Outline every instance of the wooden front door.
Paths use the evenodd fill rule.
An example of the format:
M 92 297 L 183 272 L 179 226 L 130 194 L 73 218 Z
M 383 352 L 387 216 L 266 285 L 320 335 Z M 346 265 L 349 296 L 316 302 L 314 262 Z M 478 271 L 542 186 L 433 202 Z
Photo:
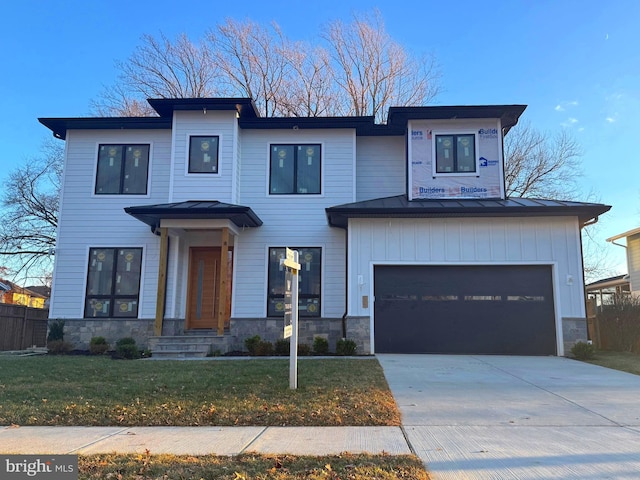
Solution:
M 217 316 L 220 299 L 220 277 L 221 247 L 216 247 L 190 247 L 188 279 L 186 329 L 217 329 Z M 225 326 L 228 326 L 230 313 L 232 253 L 229 249 L 227 275 L 227 288 L 225 301 L 226 305 Z

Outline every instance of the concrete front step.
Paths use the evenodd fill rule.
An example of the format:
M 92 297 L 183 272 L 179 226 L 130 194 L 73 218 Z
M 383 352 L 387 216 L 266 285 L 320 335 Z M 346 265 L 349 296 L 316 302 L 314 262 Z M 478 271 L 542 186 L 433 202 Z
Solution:
M 206 335 L 200 335 L 190 334 L 192 335 L 151 337 L 149 340 L 149 347 L 154 358 L 201 358 L 216 350 L 221 350 L 227 340 L 224 336 L 219 336 L 214 334 Z

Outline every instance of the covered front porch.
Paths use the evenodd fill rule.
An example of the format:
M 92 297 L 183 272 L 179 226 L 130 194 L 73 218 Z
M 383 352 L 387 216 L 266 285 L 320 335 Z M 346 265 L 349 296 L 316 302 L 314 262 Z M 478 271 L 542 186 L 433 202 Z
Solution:
M 125 209 L 127 213 L 150 226 L 153 233 L 159 236 L 157 292 L 155 310 L 154 335 L 162 338 L 149 342 L 156 345 L 169 343 L 173 340 L 174 344 L 206 344 L 205 337 L 221 337 L 228 333 L 231 313 L 233 271 L 236 239 L 245 228 L 259 227 L 263 223 L 249 207 L 213 201 L 188 201 L 177 203 L 129 207 Z M 200 351 L 208 345 L 201 345 L 193 348 Z

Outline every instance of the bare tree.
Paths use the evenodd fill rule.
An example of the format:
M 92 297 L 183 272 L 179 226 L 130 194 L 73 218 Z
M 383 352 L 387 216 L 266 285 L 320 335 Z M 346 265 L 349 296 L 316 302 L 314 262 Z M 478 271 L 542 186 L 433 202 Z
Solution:
M 277 24 L 273 23 L 269 29 L 249 20 L 243 23 L 228 18 L 225 23 L 218 25 L 207 37 L 211 54 L 222 75 L 219 79 L 226 91 L 233 95 L 239 94 L 253 99 L 264 117 L 273 116 L 279 111 L 280 100 L 286 96 L 283 86 L 289 65 L 286 53 L 288 42 Z
M 438 92 L 437 82 L 438 76 L 434 60 L 428 57 L 418 58 L 412 56 L 386 33 L 380 12 L 376 10 L 372 15 L 354 16 L 352 23 L 346 25 L 338 20 L 330 24 L 325 34 L 335 64 L 336 82 L 348 98 L 349 114 L 375 116 L 378 121 L 384 121 L 389 106 L 399 106 L 424 105 L 431 101 Z
M 545 134 L 535 129 L 528 123 L 516 125 L 505 137 L 504 147 L 506 192 L 508 197 L 525 197 L 548 198 L 563 200 L 575 199 L 579 196 L 577 180 L 582 175 L 580 163 L 581 148 L 575 139 L 564 130 L 553 135 Z
M 288 93 L 280 100 L 279 114 L 286 117 L 304 117 L 337 116 L 343 114 L 342 101 L 334 80 L 334 72 L 328 52 L 324 49 L 299 42 L 288 46 L 286 53 L 289 65 L 288 74 L 285 79 L 284 90 Z
M 29 277 L 29 269 L 36 268 L 39 277 L 50 270 L 52 258 L 51 254 L 54 247 L 58 222 L 59 196 L 63 164 L 64 150 L 62 142 L 52 139 L 43 144 L 41 157 L 31 159 L 10 173 L 4 187 L 2 202 L 3 209 L 0 213 L 0 258 L 12 265 L 15 276 Z
M 204 44 L 196 45 L 184 34 L 179 35 L 174 42 L 161 33 L 158 39 L 146 33 L 142 38 L 142 42 L 127 61 L 115 64 L 120 72 L 117 85 L 105 89 L 97 101 L 92 102 L 92 107 L 95 112 L 102 115 L 126 116 L 131 115 L 135 116 L 152 114 L 152 110 L 146 103 L 146 98 L 194 98 L 215 96 L 221 93 L 216 80 L 219 73 L 215 63 L 211 57 L 209 48 Z
M 120 72 L 116 86 L 107 87 L 92 105 L 94 112 L 100 115 L 133 116 L 154 114 L 144 101 L 148 98 L 197 98 L 221 96 L 240 96 L 253 98 L 262 116 L 305 116 L 372 115 L 382 122 L 389 105 L 424 105 L 437 93 L 437 75 L 432 58 L 413 56 L 387 34 L 380 14 L 376 11 L 372 16 L 355 16 L 352 23 L 333 22 L 316 45 L 290 41 L 275 22 L 267 27 L 248 20 L 241 22 L 229 19 L 213 28 L 199 44 L 194 43 L 183 34 L 173 41 L 162 35 L 158 38 L 148 35 L 142 36 L 142 42 L 129 59 L 116 65 Z

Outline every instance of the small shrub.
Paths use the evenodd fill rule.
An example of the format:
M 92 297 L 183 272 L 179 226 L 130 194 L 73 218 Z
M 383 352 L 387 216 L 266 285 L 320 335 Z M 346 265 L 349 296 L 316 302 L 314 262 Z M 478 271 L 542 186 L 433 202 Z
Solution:
M 259 335 L 255 335 L 255 336 L 245 339 L 244 343 L 245 347 L 251 356 L 252 355 L 256 355 L 256 349 L 261 340 L 261 338 Z
M 327 355 L 329 352 L 329 344 L 328 340 L 323 337 L 318 336 L 314 338 L 313 347 L 313 353 L 316 355 Z
M 136 359 L 140 358 L 141 354 L 136 344 L 134 339 L 130 337 L 124 337 L 126 338 L 119 339 L 116 343 L 116 352 L 115 354 L 116 358 L 129 359 Z
M 343 338 L 337 341 L 336 346 L 336 354 L 344 356 L 350 356 L 355 354 L 357 347 L 355 341 Z
M 275 354 L 281 356 L 285 356 L 290 354 L 290 343 L 289 339 L 280 339 L 275 342 Z
M 209 357 L 218 357 L 222 356 L 222 353 L 220 349 L 214 349 L 212 345 L 210 345 L 209 348 L 208 352 L 206 356 Z
M 311 353 L 311 348 L 308 344 L 303 343 L 299 344 L 297 350 L 298 356 L 309 356 Z
M 586 360 L 593 359 L 595 355 L 595 350 L 592 344 L 587 343 L 583 342 L 578 342 L 571 348 L 571 352 L 574 357 L 579 360 Z
M 63 340 L 52 340 L 47 342 L 48 353 L 54 355 L 68 354 L 73 348 L 72 344 Z
M 269 356 L 273 355 L 274 351 L 274 347 L 272 343 L 267 341 L 262 341 L 262 340 L 257 343 L 257 344 L 255 348 L 255 355 L 260 356 Z
M 89 350 L 92 355 L 101 355 L 105 353 L 109 349 L 109 345 L 104 337 L 99 336 L 95 337 L 92 337 L 90 341 Z
M 120 339 L 116 342 L 116 346 L 131 345 L 135 345 L 136 343 L 135 339 L 134 339 L 131 337 L 125 337 Z
M 64 338 L 64 329 L 65 321 L 59 319 L 53 321 L 49 323 L 49 332 L 47 338 L 48 341 L 62 341 Z

